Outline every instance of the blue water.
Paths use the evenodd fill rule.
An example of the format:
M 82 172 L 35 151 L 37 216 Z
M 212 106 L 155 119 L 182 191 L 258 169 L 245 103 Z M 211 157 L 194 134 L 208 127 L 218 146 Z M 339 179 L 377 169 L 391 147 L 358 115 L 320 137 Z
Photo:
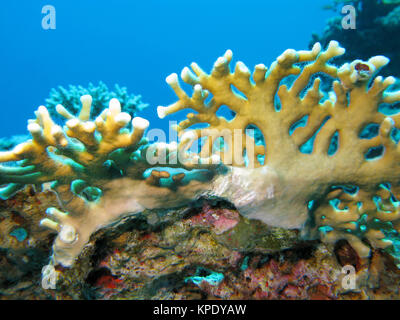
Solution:
M 150 120 L 152 128 L 168 129 L 168 121 L 159 121 L 155 112 L 157 105 L 167 105 L 175 101 L 175 95 L 165 82 L 165 77 L 174 72 L 180 73 L 183 67 L 195 61 L 206 70 L 210 70 L 215 60 L 229 48 L 233 50 L 235 60 L 244 61 L 251 70 L 256 63 L 269 64 L 287 48 L 307 49 L 312 32 L 322 32 L 326 20 L 335 13 L 320 9 L 326 1 L 304 0 L 289 0 L 281 1 L 261 0 L 257 1 L 247 0 L 204 0 L 200 1 L 174 0 L 115 0 L 111 1 L 95 0 L 45 0 L 7 0 L 0 3 L 0 105 L 1 109 L 0 124 L 0 137 L 27 133 L 26 126 L 27 119 L 33 118 L 33 112 L 39 105 L 44 104 L 51 88 L 71 84 L 87 86 L 90 81 L 96 84 L 101 80 L 111 88 L 116 83 L 128 87 L 129 92 L 142 95 L 142 99 L 151 106 L 140 114 Z M 56 30 L 43 30 L 41 23 L 43 16 L 41 10 L 44 5 L 53 5 L 56 10 Z

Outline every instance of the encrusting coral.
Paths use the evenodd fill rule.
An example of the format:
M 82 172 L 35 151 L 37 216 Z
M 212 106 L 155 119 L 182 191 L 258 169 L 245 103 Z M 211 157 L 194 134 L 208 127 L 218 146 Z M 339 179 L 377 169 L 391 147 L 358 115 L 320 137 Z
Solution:
M 28 127 L 33 139 L 0 154 L 0 162 L 17 162 L 17 166 L 1 166 L 0 183 L 6 184 L 1 191 L 2 198 L 9 197 L 26 184 L 50 186 L 57 194 L 62 211 L 51 207 L 47 212 L 50 217 L 43 220 L 42 224 L 59 232 L 53 247 L 53 263 L 71 266 L 94 231 L 147 209 L 168 208 L 182 206 L 202 196 L 221 197 L 231 202 L 245 216 L 262 221 L 271 226 L 302 230 L 305 237 L 315 237 L 319 231 L 323 240 L 330 242 L 346 238 L 363 258 L 369 255 L 368 241 L 371 246 L 386 247 L 392 245 L 382 230 L 384 223 L 390 222 L 390 229 L 400 231 L 400 215 L 397 203 L 400 170 L 398 146 L 391 136 L 400 120 L 398 114 L 388 117 L 378 111 L 380 104 L 392 104 L 400 101 L 400 92 L 388 92 L 387 88 L 395 82 L 394 78 L 375 77 L 378 70 L 390 61 L 380 55 L 365 61 L 357 60 L 338 68 L 327 61 L 345 53 L 333 40 L 324 52 L 318 42 L 311 51 L 287 50 L 268 68 L 258 64 L 252 74 L 242 62 L 238 62 L 233 73 L 228 69 L 233 53 L 229 50 L 217 60 L 210 75 L 194 63 L 182 71 L 182 79 L 194 88 L 191 98 L 180 88 L 176 74 L 167 77 L 167 81 L 177 94 L 179 101 L 167 107 L 157 107 L 160 118 L 186 108 L 194 109 L 177 127 L 180 137 L 179 144 L 149 143 L 142 137 L 149 124 L 144 118 L 133 118 L 131 131 L 125 128 L 132 118 L 122 111 L 118 100 L 112 99 L 109 106 L 94 121 L 90 121 L 91 96 L 81 97 L 82 109 L 76 117 L 59 104 L 56 111 L 67 119 L 64 129 L 54 123 L 45 107 L 39 107 L 35 120 L 30 120 Z M 318 73 L 324 73 L 335 79 L 333 89 L 323 101 Z M 361 139 L 360 132 L 371 123 L 380 125 L 379 135 L 371 139 Z M 250 125 L 261 131 L 265 144 L 258 144 L 246 130 Z M 236 114 L 230 121 L 216 114 L 221 106 L 227 106 Z M 309 139 L 314 139 L 312 153 L 306 154 L 299 150 Z M 298 76 L 290 88 L 281 84 L 282 79 L 293 75 Z M 201 146 L 199 154 L 191 149 L 199 139 Z M 209 124 L 207 128 L 186 129 L 201 123 Z M 306 118 L 308 122 L 302 127 L 296 125 Z

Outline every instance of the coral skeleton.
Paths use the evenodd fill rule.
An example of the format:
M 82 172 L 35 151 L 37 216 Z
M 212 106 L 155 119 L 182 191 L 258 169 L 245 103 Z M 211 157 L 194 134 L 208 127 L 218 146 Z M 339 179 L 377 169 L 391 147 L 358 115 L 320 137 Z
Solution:
M 252 73 L 242 62 L 237 62 L 234 71 L 229 70 L 233 52 L 228 51 L 216 61 L 209 75 L 195 63 L 181 72 L 182 80 L 194 88 L 191 97 L 180 87 L 177 73 L 166 78 L 180 100 L 168 106 L 156 108 L 160 119 L 184 109 L 194 110 L 176 128 L 180 137 L 179 144 L 148 143 L 143 136 L 149 122 L 136 116 L 132 121 L 132 129 L 126 128 L 131 121 L 130 115 L 123 112 L 117 99 L 112 99 L 107 107 L 94 121 L 90 120 L 91 97 L 87 95 L 81 97 L 82 109 L 76 117 L 59 104 L 56 111 L 66 119 L 64 129 L 54 123 L 45 107 L 41 106 L 36 112 L 36 119 L 30 120 L 28 126 L 32 139 L 0 154 L 0 163 L 17 162 L 12 166 L 3 165 L 0 169 L 1 196 L 7 199 L 26 184 L 50 185 L 59 198 L 59 208 L 50 208 L 41 224 L 58 232 L 53 248 L 52 263 L 71 266 L 92 235 L 97 230 L 143 210 L 184 206 L 202 196 L 213 196 L 228 200 L 244 215 L 275 227 L 301 230 L 305 238 L 319 237 L 330 244 L 342 238 L 347 240 L 363 259 L 370 255 L 370 247 L 385 248 L 392 245 L 384 230 L 400 232 L 400 214 L 398 205 L 400 174 L 399 147 L 392 135 L 400 123 L 399 115 L 388 116 L 379 111 L 381 104 L 393 104 L 400 101 L 400 93 L 387 90 L 395 81 L 394 77 L 382 78 L 376 73 L 390 61 L 381 55 L 365 61 L 357 60 L 339 67 L 329 63 L 331 59 L 343 55 L 345 51 L 333 40 L 324 51 L 318 42 L 310 51 L 287 50 L 268 68 L 262 64 L 256 65 Z M 320 72 L 334 79 L 332 90 L 325 95 L 320 90 Z M 370 124 L 379 125 L 379 134 L 366 140 L 359 134 Z M 236 115 L 230 121 L 216 113 L 225 105 Z M 247 130 L 250 126 L 260 131 L 265 142 L 260 145 Z M 300 148 L 312 138 L 312 152 L 304 154 Z M 295 76 L 295 80 L 290 87 L 281 83 L 287 78 Z M 194 144 L 199 143 L 200 151 L 193 151 Z M 306 124 L 298 125 L 305 118 Z

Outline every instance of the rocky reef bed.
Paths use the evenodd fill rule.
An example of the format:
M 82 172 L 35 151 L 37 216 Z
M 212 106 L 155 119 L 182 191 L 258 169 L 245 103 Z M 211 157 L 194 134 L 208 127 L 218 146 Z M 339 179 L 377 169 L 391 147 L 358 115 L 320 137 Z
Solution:
M 363 262 L 344 239 L 333 246 L 316 241 L 300 241 L 296 230 L 290 231 L 278 228 L 271 228 L 258 221 L 245 219 L 227 203 L 211 199 L 201 199 L 192 206 L 173 210 L 146 211 L 94 233 L 72 268 L 56 267 L 57 277 L 56 289 L 42 289 L 41 268 L 48 263 L 55 234 L 38 225 L 48 205 L 55 202 L 55 195 L 50 191 L 37 192 L 30 186 L 10 199 L 0 203 L 0 299 L 7 299 L 399 299 L 400 273 L 391 256 L 379 250 L 374 250 L 369 261 Z M 356 290 L 345 290 L 342 285 L 343 276 L 342 267 L 346 265 L 353 265 L 357 271 Z

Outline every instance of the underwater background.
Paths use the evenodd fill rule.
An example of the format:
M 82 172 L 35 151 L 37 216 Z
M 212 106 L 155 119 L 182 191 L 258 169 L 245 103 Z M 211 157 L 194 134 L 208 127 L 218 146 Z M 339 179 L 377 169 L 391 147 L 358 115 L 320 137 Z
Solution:
M 0 299 L 388 299 L 400 299 L 400 103 L 400 0 L 331 0 L 241 1 L 125 0 L 103 1 L 22 0 L 0 3 L 0 177 Z M 219 157 L 226 141 L 213 150 L 213 140 L 204 139 L 197 150 L 183 151 L 191 161 L 211 143 L 212 156 L 202 159 L 221 159 L 223 163 L 150 163 L 147 154 L 166 152 L 171 158 L 181 151 L 188 136 L 180 136 L 181 145 L 151 143 L 144 138 L 147 128 L 171 132 L 171 125 L 186 118 L 177 129 L 204 124 L 229 130 L 257 128 L 249 143 L 256 151 L 252 156 L 246 147 L 233 147 L 231 152 L 248 161 L 227 164 Z M 175 75 L 194 61 L 209 74 L 197 78 L 186 70 L 180 87 L 191 94 L 190 107 L 201 115 L 187 115 L 187 96 L 178 88 Z M 356 29 L 344 29 L 342 8 L 348 4 L 356 11 Z M 43 24 L 47 7 L 55 8 L 54 28 L 46 29 Z M 242 60 L 253 75 L 240 62 L 230 75 L 227 69 Z M 239 121 L 217 120 L 220 115 Z M 71 114 L 56 105 L 63 104 Z
M 160 121 L 155 113 L 157 105 L 164 105 L 173 101 L 175 95 L 165 82 L 166 76 L 195 61 L 207 70 L 211 69 L 214 58 L 221 55 L 229 48 L 233 51 L 235 61 L 244 61 L 250 66 L 260 63 L 268 65 L 280 54 L 289 47 L 298 50 L 307 48 L 313 32 L 322 32 L 327 18 L 333 16 L 332 12 L 321 9 L 324 1 L 318 0 L 256 1 L 226 0 L 212 1 L 152 0 L 146 1 L 126 0 L 104 1 L 61 1 L 20 0 L 3 2 L 0 11 L 0 69 L 2 75 L 0 81 L 0 103 L 5 113 L 0 119 L 0 137 L 27 133 L 25 120 L 33 117 L 33 112 L 39 105 L 45 105 L 51 89 L 58 86 L 79 85 L 87 87 L 90 82 L 96 85 L 102 80 L 110 89 L 116 84 L 127 87 L 129 93 L 140 94 L 143 102 L 150 104 L 140 115 L 148 119 L 153 127 L 158 127 L 168 132 L 168 121 Z M 46 5 L 52 5 L 56 10 L 56 30 L 43 30 L 41 8 Z

